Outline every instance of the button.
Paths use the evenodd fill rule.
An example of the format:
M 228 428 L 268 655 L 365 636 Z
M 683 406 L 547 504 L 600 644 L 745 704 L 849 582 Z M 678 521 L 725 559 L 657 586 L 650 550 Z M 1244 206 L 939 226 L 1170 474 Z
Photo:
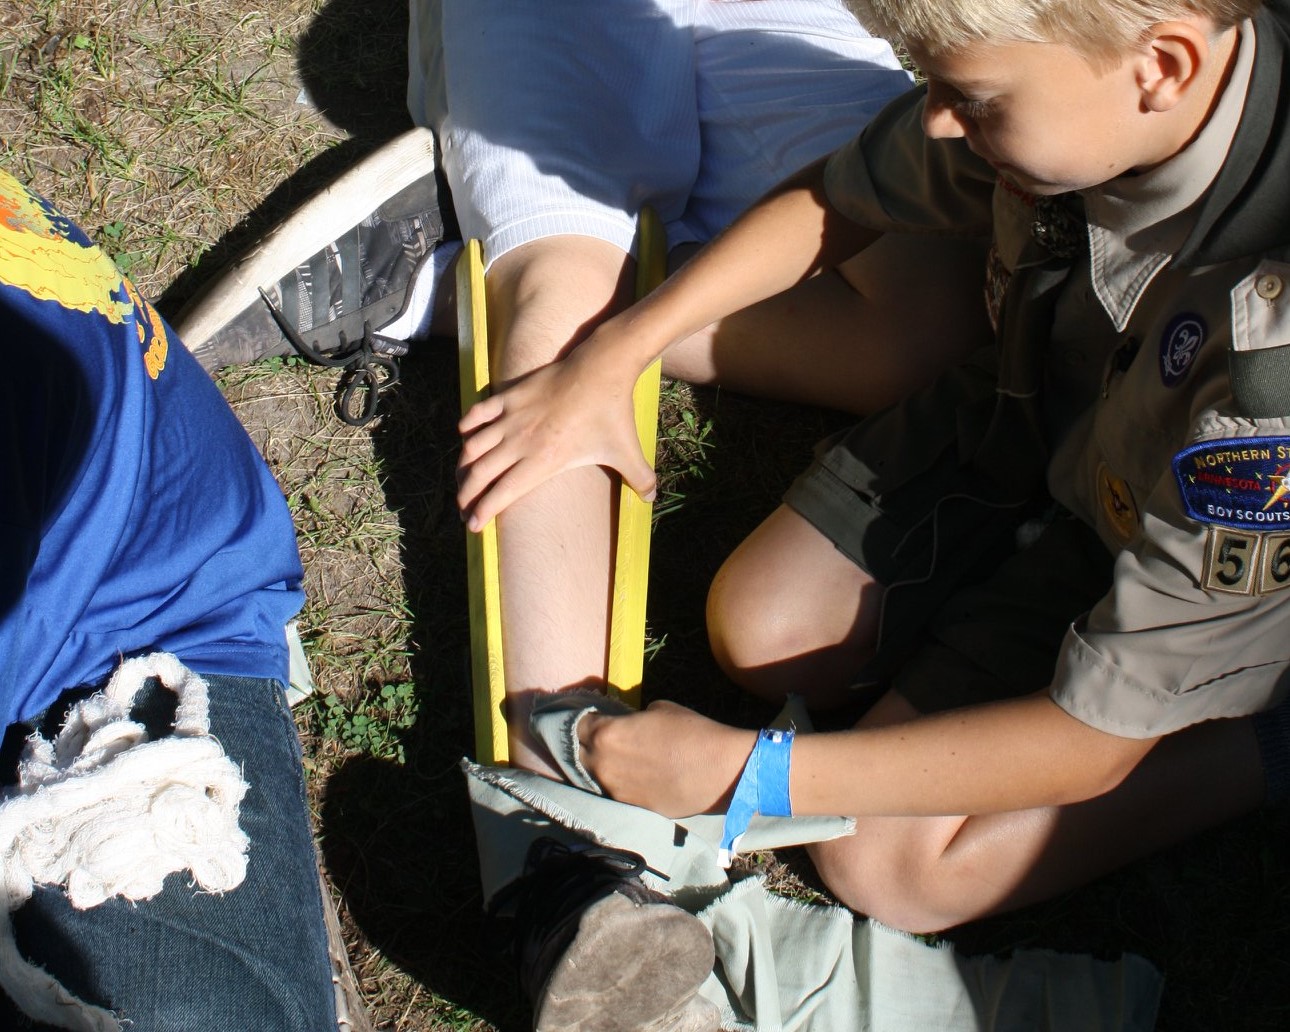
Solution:
M 1284 282 L 1281 277 L 1274 274 L 1264 274 L 1257 277 L 1254 285 L 1256 294 L 1267 301 L 1274 300 L 1282 294 L 1284 287 Z

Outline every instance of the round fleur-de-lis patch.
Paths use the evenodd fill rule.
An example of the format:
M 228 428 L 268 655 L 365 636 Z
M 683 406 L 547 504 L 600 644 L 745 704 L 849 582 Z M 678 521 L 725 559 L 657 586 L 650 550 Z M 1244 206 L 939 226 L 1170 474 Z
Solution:
M 1167 387 L 1174 387 L 1185 378 L 1201 348 L 1207 335 L 1206 323 L 1200 315 L 1192 313 L 1184 313 L 1174 317 L 1165 328 L 1161 338 L 1159 352 L 1159 366 L 1162 383 Z

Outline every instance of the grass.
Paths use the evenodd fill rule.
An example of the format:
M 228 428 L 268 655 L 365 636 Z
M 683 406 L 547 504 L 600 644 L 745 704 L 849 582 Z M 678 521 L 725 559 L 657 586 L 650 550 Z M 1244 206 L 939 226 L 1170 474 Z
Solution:
M 462 531 L 452 503 L 456 452 L 455 356 L 447 343 L 417 351 L 381 419 L 366 431 L 348 428 L 332 416 L 334 375 L 289 360 L 228 373 L 220 386 L 271 465 L 291 505 L 307 570 L 309 601 L 300 621 L 320 693 L 297 710 L 317 828 L 363 991 L 379 1027 L 408 1032 L 521 1029 L 526 1017 L 491 952 L 481 918 L 472 831 L 457 762 L 471 748 Z M 253 8 L 223 0 L 32 0 L 0 7 L 0 165 L 37 188 L 87 229 L 168 316 L 224 262 L 308 194 L 403 127 L 405 0 L 267 0 Z M 949 935 L 963 949 L 995 952 L 1029 945 L 1110 954 L 1133 949 L 1157 963 L 1168 976 L 1159 1026 L 1169 1032 L 1281 1029 L 1290 1025 L 1290 969 L 1282 943 L 1290 929 L 1290 889 L 1284 817 L 1259 814 L 1042 906 Z M 704 590 L 718 563 L 773 505 L 816 439 L 839 424 L 830 414 L 667 384 L 660 438 L 661 497 L 653 549 L 647 694 L 671 696 L 751 727 L 768 715 L 721 680 L 708 654 L 702 628 Z M 808 899 L 824 899 L 801 853 L 790 851 L 755 861 L 775 882 Z

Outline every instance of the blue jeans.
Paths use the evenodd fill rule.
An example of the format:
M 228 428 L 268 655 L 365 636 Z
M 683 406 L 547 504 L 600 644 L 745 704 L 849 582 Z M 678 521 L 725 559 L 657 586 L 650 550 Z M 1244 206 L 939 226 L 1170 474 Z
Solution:
M 75 910 L 59 889 L 42 888 L 13 916 L 19 948 L 27 958 L 41 965 L 81 999 L 116 1012 L 133 1032 L 323 1032 L 336 1029 L 336 1014 L 319 882 L 304 790 L 299 740 L 278 681 L 209 675 L 211 728 L 250 786 L 241 806 L 240 824 L 250 840 L 246 879 L 239 887 L 221 896 L 197 892 L 187 871 L 169 875 L 159 896 L 133 904 L 117 897 L 89 910 Z M 150 686 L 136 699 L 136 714 L 170 713 L 173 717 L 173 694 Z M 0 1029 L 37 1028 L 7 998 L 0 993 Z

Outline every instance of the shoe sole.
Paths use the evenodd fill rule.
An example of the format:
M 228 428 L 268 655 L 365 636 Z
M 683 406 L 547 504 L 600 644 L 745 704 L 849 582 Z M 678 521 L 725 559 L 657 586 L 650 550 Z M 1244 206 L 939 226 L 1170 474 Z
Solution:
M 389 141 L 304 204 L 250 247 L 247 252 L 197 293 L 176 317 L 173 329 L 190 350 L 195 351 L 260 298 L 259 289 L 270 286 L 292 271 L 303 257 L 317 253 L 375 209 L 384 201 L 436 169 L 436 154 L 433 133 L 424 127 L 416 127 Z
M 580 920 L 578 933 L 554 969 L 538 1000 L 534 1018 L 534 1032 L 717 1032 L 716 1009 L 710 1006 L 692 1007 L 698 989 L 709 976 L 715 959 L 712 939 L 706 927 L 690 913 L 669 904 L 639 906 L 617 892 L 589 907 Z

